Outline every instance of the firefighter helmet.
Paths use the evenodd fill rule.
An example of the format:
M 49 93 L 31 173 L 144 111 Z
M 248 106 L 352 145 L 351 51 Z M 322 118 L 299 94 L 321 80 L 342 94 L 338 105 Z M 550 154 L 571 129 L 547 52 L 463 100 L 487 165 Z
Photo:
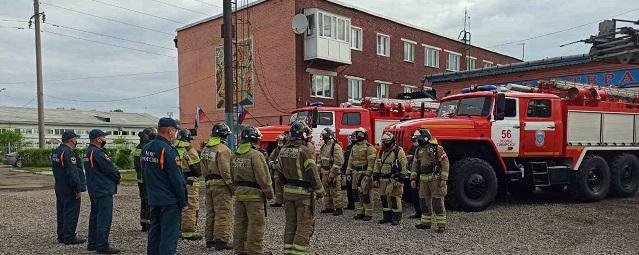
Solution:
M 329 127 L 327 127 L 323 129 L 321 133 L 321 137 L 325 140 L 334 139 L 335 137 L 335 132 Z
M 393 134 L 389 132 L 384 132 L 382 135 L 381 140 L 382 144 L 387 147 L 388 147 L 392 146 L 395 142 L 395 138 Z
M 149 141 L 154 139 L 157 134 L 157 129 L 155 128 L 144 128 L 142 132 L 138 133 L 138 135 L 140 138 L 140 142 L 145 143 L 149 142 Z
M 219 137 L 223 139 L 226 139 L 227 136 L 231 134 L 231 133 L 230 129 L 226 123 L 220 122 L 221 123 L 216 123 L 213 127 L 211 132 L 211 136 L 215 137 Z
M 301 121 L 296 121 L 291 125 L 289 133 L 289 139 L 292 140 L 306 140 L 312 137 L 310 128 L 305 122 Z
M 277 143 L 280 147 L 287 143 L 288 137 L 288 131 L 285 131 L 285 132 L 279 135 L 278 135 L 277 139 Z
M 257 129 L 255 127 L 247 126 L 242 130 L 241 135 L 241 143 L 253 143 L 253 144 L 257 143 L 261 140 L 262 136 L 261 132 Z
M 177 140 L 184 141 L 189 141 L 193 140 L 193 138 L 189 129 L 185 128 L 180 128 L 177 135 Z
M 414 132 L 413 137 L 414 135 L 417 139 L 418 144 L 422 146 L 428 143 L 429 140 L 431 140 L 432 136 L 429 130 L 425 128 L 420 128 Z
M 360 142 L 368 139 L 368 133 L 365 128 L 360 127 L 354 132 L 356 139 L 356 141 Z

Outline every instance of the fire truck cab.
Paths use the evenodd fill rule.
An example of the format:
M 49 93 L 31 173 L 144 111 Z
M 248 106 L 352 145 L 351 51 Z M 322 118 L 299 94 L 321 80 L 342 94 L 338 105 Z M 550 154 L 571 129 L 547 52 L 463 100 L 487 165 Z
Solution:
M 548 81 L 535 88 L 511 84 L 504 88 L 490 85 L 465 89 L 464 93 L 443 98 L 436 118 L 413 120 L 390 126 L 386 129 L 401 138 L 400 145 L 409 150 L 411 136 L 418 128 L 428 128 L 447 153 L 451 164 L 447 200 L 449 207 L 467 211 L 480 211 L 490 206 L 498 193 L 525 195 L 532 193 L 535 189 L 562 190 L 567 187 L 573 198 L 582 201 L 599 201 L 608 195 L 621 196 L 634 196 L 639 184 L 639 115 L 638 92 L 618 89 L 602 88 L 561 81 Z

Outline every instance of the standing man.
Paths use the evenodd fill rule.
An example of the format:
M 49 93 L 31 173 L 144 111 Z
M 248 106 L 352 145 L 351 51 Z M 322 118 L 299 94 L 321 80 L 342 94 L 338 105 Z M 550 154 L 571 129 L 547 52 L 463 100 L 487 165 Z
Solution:
M 404 189 L 405 193 L 407 191 L 412 192 L 409 194 L 413 194 L 410 199 L 413 205 L 414 209 L 414 214 L 408 218 L 413 219 L 420 219 L 422 214 L 420 205 L 419 200 L 419 182 L 417 182 L 416 188 L 411 187 L 410 183 L 406 184 Z M 417 142 L 417 137 L 413 135 L 411 137 L 411 142 L 412 144 L 407 156 L 408 162 L 408 170 L 412 169 L 412 165 L 413 159 L 418 148 L 419 148 L 419 144 Z
M 315 195 L 319 198 L 323 197 L 325 192 L 317 170 L 313 152 L 314 148 L 307 146 L 307 140 L 311 139 L 311 129 L 307 126 L 305 122 L 298 121 L 291 124 L 289 142 L 282 149 L 279 154 L 279 161 L 281 165 L 280 176 L 285 184 L 284 189 L 284 196 L 285 216 L 286 220 L 284 238 L 284 254 L 309 254 L 309 243 L 314 230 L 314 211 Z
M 344 154 L 344 162 L 341 169 L 343 174 L 344 174 L 346 182 L 345 185 L 347 196 L 348 203 L 346 208 L 344 209 L 350 210 L 354 210 L 355 208 L 354 197 L 353 198 L 352 180 L 345 175 L 346 171 L 347 171 L 348 163 L 352 149 L 352 148 L 356 142 L 355 132 L 354 134 L 353 132 L 350 136 L 348 141 L 349 143 Z
M 202 239 L 202 235 L 197 232 L 197 221 L 199 210 L 199 194 L 200 186 L 198 178 L 201 176 L 200 159 L 198 152 L 192 147 L 191 142 L 193 139 L 189 129 L 183 128 L 178 130 L 177 138 L 174 143 L 179 156 L 178 165 L 182 171 L 187 185 L 188 201 L 188 207 L 183 210 L 182 215 L 182 225 L 181 238 L 185 240 L 198 240 Z
M 235 254 L 244 254 L 251 255 L 272 254 L 263 252 L 263 238 L 265 230 L 266 202 L 274 197 L 272 183 L 265 156 L 258 150 L 261 137 L 261 133 L 254 127 L 246 126 L 241 133 L 240 143 L 232 159 L 232 166 L 233 182 L 236 187 L 235 217 L 234 244 Z
M 206 202 L 206 227 L 205 231 L 206 243 L 206 248 L 215 248 L 216 251 L 233 249 L 229 244 L 233 219 L 234 188 L 231 172 L 231 151 L 225 143 L 227 136 L 231 134 L 230 129 L 224 122 L 214 124 L 211 134 L 211 137 L 206 143 L 202 152 L 202 169 L 205 180 L 206 192 L 205 196 Z
M 402 215 L 402 200 L 404 180 L 408 179 L 407 159 L 402 148 L 397 145 L 393 133 L 385 132 L 381 138 L 383 148 L 380 152 L 375 163 L 373 174 L 376 186 L 380 186 L 380 197 L 383 213 L 383 218 L 378 222 L 382 225 L 391 221 L 391 225 L 399 225 Z
M 161 118 L 158 123 L 158 136 L 143 148 L 141 155 L 142 175 L 148 195 L 148 201 L 150 208 L 151 223 L 148 236 L 147 254 L 152 255 L 157 255 L 174 254 L 177 246 L 177 240 L 180 234 L 181 213 L 182 209 L 187 207 L 188 200 L 186 190 L 186 184 L 182 172 L 177 163 L 179 159 L 176 149 L 171 144 L 170 140 L 176 136 L 178 129 L 176 121 L 170 118 Z
M 283 186 L 280 181 L 278 174 L 280 168 L 280 164 L 278 158 L 279 153 L 281 149 L 287 142 L 288 131 L 283 132 L 285 133 L 280 134 L 277 138 L 277 147 L 273 150 L 268 158 L 268 163 L 270 171 L 274 186 L 275 197 L 274 202 L 269 206 L 274 207 L 282 207 L 283 201 Z
M 376 155 L 376 149 L 367 141 L 368 135 L 366 129 L 360 128 L 355 131 L 356 142 L 351 151 L 347 171 L 347 178 L 352 180 L 353 197 L 355 202 L 356 215 L 353 219 L 357 220 L 370 221 L 372 218 L 372 214 L 373 210 L 370 193 L 372 186 L 372 180 L 371 176 L 375 161 Z
M 144 186 L 144 182 L 142 178 L 141 166 L 140 161 L 140 155 L 142 150 L 144 146 L 154 139 L 157 134 L 157 130 L 154 128 L 145 128 L 142 132 L 138 133 L 139 139 L 139 144 L 132 150 L 134 164 L 140 199 L 140 224 L 143 232 L 147 232 L 149 228 L 150 221 L 149 214 L 149 209 L 146 190 Z
M 112 222 L 113 210 L 113 195 L 117 193 L 117 187 L 121 179 L 119 171 L 107 155 L 103 149 L 107 142 L 106 138 L 107 134 L 100 129 L 94 129 L 89 132 L 90 143 L 85 153 L 83 160 L 87 178 L 87 184 L 91 205 L 88 240 L 88 251 L 97 251 L 98 254 L 115 254 L 120 252 L 120 250 L 112 247 L 109 243 L 109 236 Z
M 76 149 L 78 135 L 72 130 L 66 130 L 62 135 L 62 142 L 56 150 L 51 154 L 52 166 L 52 170 L 55 180 L 56 207 L 57 215 L 57 237 L 58 243 L 63 243 L 67 245 L 82 244 L 87 241 L 76 237 L 76 230 L 80 211 L 81 199 L 81 192 L 86 191 L 86 186 L 85 175 L 82 168 L 78 167 L 78 158 L 73 149 Z
M 343 151 L 341 145 L 337 140 L 335 136 L 335 132 L 330 128 L 328 127 L 322 130 L 321 136 L 324 142 L 320 150 L 320 166 L 323 184 L 323 185 L 328 190 L 327 195 L 324 199 L 324 209 L 320 213 L 331 213 L 335 216 L 343 215 L 344 202 L 341 191 L 341 167 L 344 161 L 343 158 Z
M 419 145 L 412 164 L 411 185 L 414 189 L 419 180 L 419 197 L 422 210 L 421 222 L 414 226 L 419 229 L 430 229 L 433 222 L 437 224 L 436 232 L 441 233 L 445 231 L 446 217 L 445 213 L 444 198 L 447 192 L 447 183 L 449 172 L 449 163 L 447 155 L 442 146 L 438 145 L 437 140 L 433 138 L 429 130 L 425 128 L 421 128 L 414 133 L 417 139 Z M 433 218 L 433 211 L 435 215 Z

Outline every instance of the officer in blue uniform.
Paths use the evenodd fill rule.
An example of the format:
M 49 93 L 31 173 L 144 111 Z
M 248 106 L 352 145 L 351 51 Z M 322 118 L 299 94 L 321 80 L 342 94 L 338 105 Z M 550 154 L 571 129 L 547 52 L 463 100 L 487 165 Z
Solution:
M 117 193 L 117 187 L 121 179 L 119 171 L 107 155 L 103 149 L 107 142 L 106 138 L 107 134 L 100 129 L 94 129 L 89 132 L 90 143 L 85 153 L 83 160 L 87 178 L 87 184 L 91 205 L 88 240 L 88 251 L 95 251 L 99 254 L 115 254 L 120 252 L 120 250 L 112 247 L 109 243 L 109 236 L 112 222 L 113 202 L 113 195 Z
M 185 179 L 177 163 L 179 159 L 178 153 L 171 143 L 178 131 L 178 126 L 175 120 L 168 118 L 161 118 L 158 124 L 158 134 L 155 139 L 145 146 L 142 151 L 140 156 L 143 178 L 147 193 L 150 212 L 151 223 L 148 236 L 147 254 L 152 255 L 174 254 L 177 246 L 177 241 L 180 234 L 181 226 L 181 210 L 186 207 L 188 201 L 187 196 Z
M 75 134 L 73 130 L 67 130 L 62 135 L 62 142 L 56 150 L 51 154 L 52 166 L 52 171 L 54 175 L 55 181 L 56 207 L 57 211 L 57 236 L 58 242 L 68 245 L 80 244 L 87 241 L 76 237 L 76 230 L 80 211 L 81 199 L 81 192 L 86 192 L 86 184 L 84 172 L 78 165 L 78 158 L 73 150 L 77 145 L 77 139 L 79 136 Z

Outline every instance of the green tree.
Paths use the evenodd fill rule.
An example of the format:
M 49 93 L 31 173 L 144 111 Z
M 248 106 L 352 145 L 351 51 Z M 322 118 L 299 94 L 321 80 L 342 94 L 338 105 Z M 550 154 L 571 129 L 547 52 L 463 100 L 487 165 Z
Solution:
M 12 151 L 22 146 L 23 141 L 23 137 L 21 133 L 17 130 L 14 130 L 6 129 L 1 131 L 0 134 L 0 146 L 7 148 L 11 148 Z

